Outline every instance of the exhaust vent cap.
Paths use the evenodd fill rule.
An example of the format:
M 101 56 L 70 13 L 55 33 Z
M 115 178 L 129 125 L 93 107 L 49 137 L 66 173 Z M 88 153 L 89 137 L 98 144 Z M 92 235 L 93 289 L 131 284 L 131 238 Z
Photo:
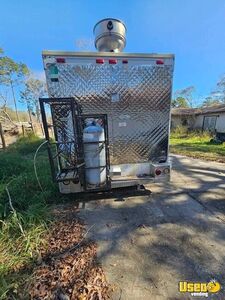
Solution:
M 126 45 L 126 27 L 124 23 L 120 20 L 112 18 L 105 18 L 107 19 L 100 20 L 94 27 L 95 45 L 96 49 L 101 52 L 122 52 Z

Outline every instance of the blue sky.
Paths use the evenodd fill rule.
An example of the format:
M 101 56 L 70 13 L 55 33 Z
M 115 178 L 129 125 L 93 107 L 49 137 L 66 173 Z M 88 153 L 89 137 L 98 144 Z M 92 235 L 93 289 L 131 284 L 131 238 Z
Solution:
M 43 71 L 42 66 L 41 53 L 42 49 L 55 50 L 79 50 L 75 42 L 80 39 L 92 39 L 93 26 L 99 19 L 107 17 L 121 18 L 126 24 L 127 28 L 127 46 L 124 52 L 141 52 L 174 53 L 176 57 L 174 79 L 174 91 L 192 85 L 196 87 L 196 99 L 200 102 L 202 97 L 207 96 L 214 87 L 219 79 L 225 72 L 225 0 L 114 0 L 108 1 L 98 0 L 1 0 L 0 19 L 0 47 L 4 47 L 5 53 L 18 61 L 24 62 L 39 75 Z M 95 51 L 94 46 L 91 42 L 89 49 Z

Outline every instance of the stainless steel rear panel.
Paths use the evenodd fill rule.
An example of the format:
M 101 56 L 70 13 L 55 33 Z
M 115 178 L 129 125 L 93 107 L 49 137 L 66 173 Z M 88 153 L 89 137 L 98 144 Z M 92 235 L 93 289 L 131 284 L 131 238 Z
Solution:
M 165 63 L 162 65 L 156 65 L 156 56 L 148 57 L 130 57 L 126 54 L 120 55 L 113 55 L 112 58 L 118 58 L 117 64 L 110 65 L 106 56 L 104 64 L 96 64 L 93 53 L 89 60 L 87 55 L 82 56 L 80 55 L 71 57 L 63 56 L 67 59 L 65 63 L 55 63 L 54 59 L 56 55 L 51 55 L 49 52 L 44 54 L 44 60 L 48 89 L 50 97 L 69 97 L 74 96 L 77 101 L 82 105 L 83 113 L 105 113 L 108 115 L 110 154 L 110 160 L 111 164 L 120 164 L 146 162 L 157 162 L 167 160 L 170 116 L 170 106 L 172 85 L 173 69 L 173 56 L 165 57 Z M 49 73 L 49 66 L 54 63 L 58 67 L 58 82 L 52 82 Z M 125 56 L 129 64 L 121 64 Z M 99 52 L 96 56 L 100 56 Z

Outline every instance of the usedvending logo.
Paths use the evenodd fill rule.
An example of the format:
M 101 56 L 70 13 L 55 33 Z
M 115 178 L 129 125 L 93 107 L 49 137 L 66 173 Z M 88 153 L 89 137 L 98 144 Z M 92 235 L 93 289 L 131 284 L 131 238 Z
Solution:
M 214 279 L 209 282 L 196 282 L 180 281 L 179 284 L 178 288 L 180 293 L 189 293 L 192 295 L 190 296 L 203 297 L 208 297 L 209 295 L 210 294 L 217 293 L 221 290 L 221 286 L 219 282 Z

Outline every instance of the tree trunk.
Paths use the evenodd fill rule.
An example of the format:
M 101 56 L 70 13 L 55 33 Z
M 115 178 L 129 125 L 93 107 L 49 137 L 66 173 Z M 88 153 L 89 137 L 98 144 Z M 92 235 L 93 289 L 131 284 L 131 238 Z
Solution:
M 40 112 L 39 103 L 36 103 L 36 114 L 38 122 L 39 123 L 41 123 L 40 116 Z
M 18 113 L 16 100 L 13 86 L 12 81 L 10 81 L 10 84 L 13 97 L 14 104 L 16 113 L 17 121 L 20 122 Z
M 1 122 L 0 125 L 0 135 L 1 137 L 3 150 L 7 149 L 6 148 L 6 145 L 4 135 L 4 133 Z
M 32 120 L 31 113 L 29 106 L 27 104 L 27 109 L 28 113 L 31 126 L 31 128 L 34 134 L 34 129 Z

